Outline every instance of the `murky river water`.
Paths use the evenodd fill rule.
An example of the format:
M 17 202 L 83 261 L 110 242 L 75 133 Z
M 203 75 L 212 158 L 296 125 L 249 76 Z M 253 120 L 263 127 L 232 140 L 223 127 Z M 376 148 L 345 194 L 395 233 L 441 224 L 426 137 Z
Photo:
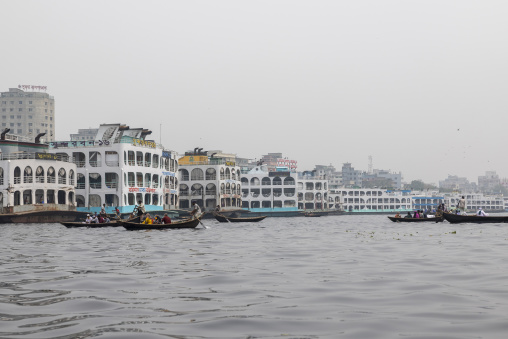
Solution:
M 271 218 L 256 224 L 221 224 L 211 220 L 204 220 L 209 229 L 162 231 L 127 231 L 122 228 L 88 229 L 69 229 L 57 224 L 0 226 L 0 338 L 7 338 L 358 338 L 506 338 L 508 334 L 508 225 L 453 225 L 446 222 L 414 225 L 390 222 L 385 216 L 329 216 L 318 218 Z

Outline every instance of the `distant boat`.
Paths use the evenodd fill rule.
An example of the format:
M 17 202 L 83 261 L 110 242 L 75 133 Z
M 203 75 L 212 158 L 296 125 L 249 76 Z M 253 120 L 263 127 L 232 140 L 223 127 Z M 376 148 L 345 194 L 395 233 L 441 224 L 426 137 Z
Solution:
M 421 218 L 410 218 L 398 217 L 400 218 L 392 217 L 388 216 L 389 219 L 394 222 L 437 222 L 441 222 L 444 220 L 442 216 L 437 217 Z
M 200 219 L 203 217 L 204 213 L 193 219 L 187 219 L 179 221 L 175 221 L 171 223 L 167 224 L 146 224 L 134 222 L 126 222 L 128 221 L 121 222 L 123 227 L 128 230 L 153 230 L 176 229 L 195 228 L 201 223 Z
M 217 221 L 222 222 L 257 222 L 261 221 L 267 217 L 265 216 L 245 217 L 227 217 L 221 214 L 214 212 L 213 214 Z

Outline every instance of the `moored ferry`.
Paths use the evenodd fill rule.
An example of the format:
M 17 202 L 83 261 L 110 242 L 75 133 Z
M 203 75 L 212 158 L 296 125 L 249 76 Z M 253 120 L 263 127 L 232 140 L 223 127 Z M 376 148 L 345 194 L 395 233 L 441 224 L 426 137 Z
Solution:
M 113 214 L 116 206 L 124 216 L 132 212 L 139 201 L 143 202 L 146 211 L 161 211 L 175 209 L 178 204 L 178 179 L 176 174 L 178 170 L 178 165 L 175 152 L 167 150 L 161 145 L 146 139 L 152 131 L 141 128 L 134 128 L 121 124 L 101 124 L 94 140 L 78 141 L 61 141 L 49 143 L 50 151 L 61 159 L 74 162 L 76 166 L 76 203 L 78 211 L 99 212 L 102 205 L 106 204 L 106 212 Z
M 343 208 L 346 213 L 357 214 L 388 213 L 403 212 L 412 211 L 412 199 L 410 190 L 396 190 L 398 191 L 376 189 L 337 188 L 330 191 L 334 196 L 339 195 L 342 199 L 341 203 Z
M 8 135 L 9 129 L 5 129 L 1 134 L 0 141 L 0 207 L 1 205 L 0 223 L 27 223 L 73 221 L 82 216 L 81 214 L 76 212 L 74 187 L 76 178 L 76 165 L 67 158 L 61 158 L 48 152 L 48 145 L 42 142 L 42 138 L 46 133 L 40 133 L 33 142 L 14 135 Z
M 178 159 L 180 184 L 179 188 L 180 200 L 180 208 L 185 209 L 190 209 L 195 201 L 202 210 L 209 211 L 214 210 L 218 204 L 223 211 L 240 209 L 242 205 L 240 174 L 240 168 L 235 161 L 236 157 L 234 154 L 228 154 L 221 151 L 204 151 L 200 148 L 196 148 L 192 151 L 186 152 L 185 155 Z
M 242 188 L 242 196 L 243 202 L 242 207 L 250 212 L 249 215 L 290 216 L 299 215 L 298 204 L 298 196 L 296 192 L 297 186 L 297 173 L 284 166 L 276 167 L 274 171 L 269 171 L 268 166 L 260 163 L 258 165 L 242 174 L 241 178 Z

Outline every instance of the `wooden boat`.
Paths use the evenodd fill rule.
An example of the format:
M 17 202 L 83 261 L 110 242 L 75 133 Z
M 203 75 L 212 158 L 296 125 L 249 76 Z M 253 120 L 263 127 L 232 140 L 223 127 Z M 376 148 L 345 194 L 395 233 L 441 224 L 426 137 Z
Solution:
M 74 222 L 59 222 L 63 225 L 69 228 L 76 227 L 100 228 L 103 227 L 117 227 L 122 226 L 122 221 L 117 221 L 116 220 L 106 223 L 94 223 Z
M 303 214 L 305 215 L 303 216 L 308 217 L 320 217 L 321 215 L 321 214 L 309 212 Z
M 169 224 L 145 224 L 137 222 L 123 221 L 121 223 L 124 228 L 128 230 L 155 230 L 172 229 L 176 229 L 195 228 L 201 223 L 201 219 L 205 213 L 201 213 L 199 216 L 194 219 L 186 219 L 179 221 L 173 221 Z
M 444 213 L 443 215 L 446 220 L 451 223 L 508 223 L 508 216 L 488 216 L 466 215 L 461 215 L 449 213 Z
M 222 222 L 258 222 L 266 218 L 266 216 L 246 217 L 227 217 L 221 214 L 214 212 L 213 215 L 215 217 L 217 221 Z
M 441 222 L 444 220 L 442 216 L 431 217 L 427 218 L 409 218 L 399 217 L 401 218 L 392 217 L 388 216 L 389 219 L 394 222 L 418 222 Z

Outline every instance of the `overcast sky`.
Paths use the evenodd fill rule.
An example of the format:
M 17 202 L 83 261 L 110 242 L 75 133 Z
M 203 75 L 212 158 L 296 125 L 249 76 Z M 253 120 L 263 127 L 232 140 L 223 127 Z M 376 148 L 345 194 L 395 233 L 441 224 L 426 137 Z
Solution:
M 270 152 L 279 152 L 298 161 L 300 170 L 310 170 L 317 164 L 332 164 L 339 170 L 343 162 L 351 162 L 356 169 L 368 170 L 368 155 L 373 157 L 374 168 L 401 171 L 405 181 L 417 179 L 436 183 L 451 174 L 466 177 L 472 182 L 489 170 L 495 170 L 502 177 L 508 177 L 507 134 L 508 90 L 508 1 L 408 1 L 338 1 L 124 1 L 3 1 L 1 7 L 0 92 L 21 85 L 47 85 L 47 92 L 55 97 L 57 139 L 66 140 L 80 128 L 98 127 L 100 123 L 121 123 L 153 130 L 153 139 L 178 152 L 200 147 L 234 153 L 241 157 L 257 158 Z

